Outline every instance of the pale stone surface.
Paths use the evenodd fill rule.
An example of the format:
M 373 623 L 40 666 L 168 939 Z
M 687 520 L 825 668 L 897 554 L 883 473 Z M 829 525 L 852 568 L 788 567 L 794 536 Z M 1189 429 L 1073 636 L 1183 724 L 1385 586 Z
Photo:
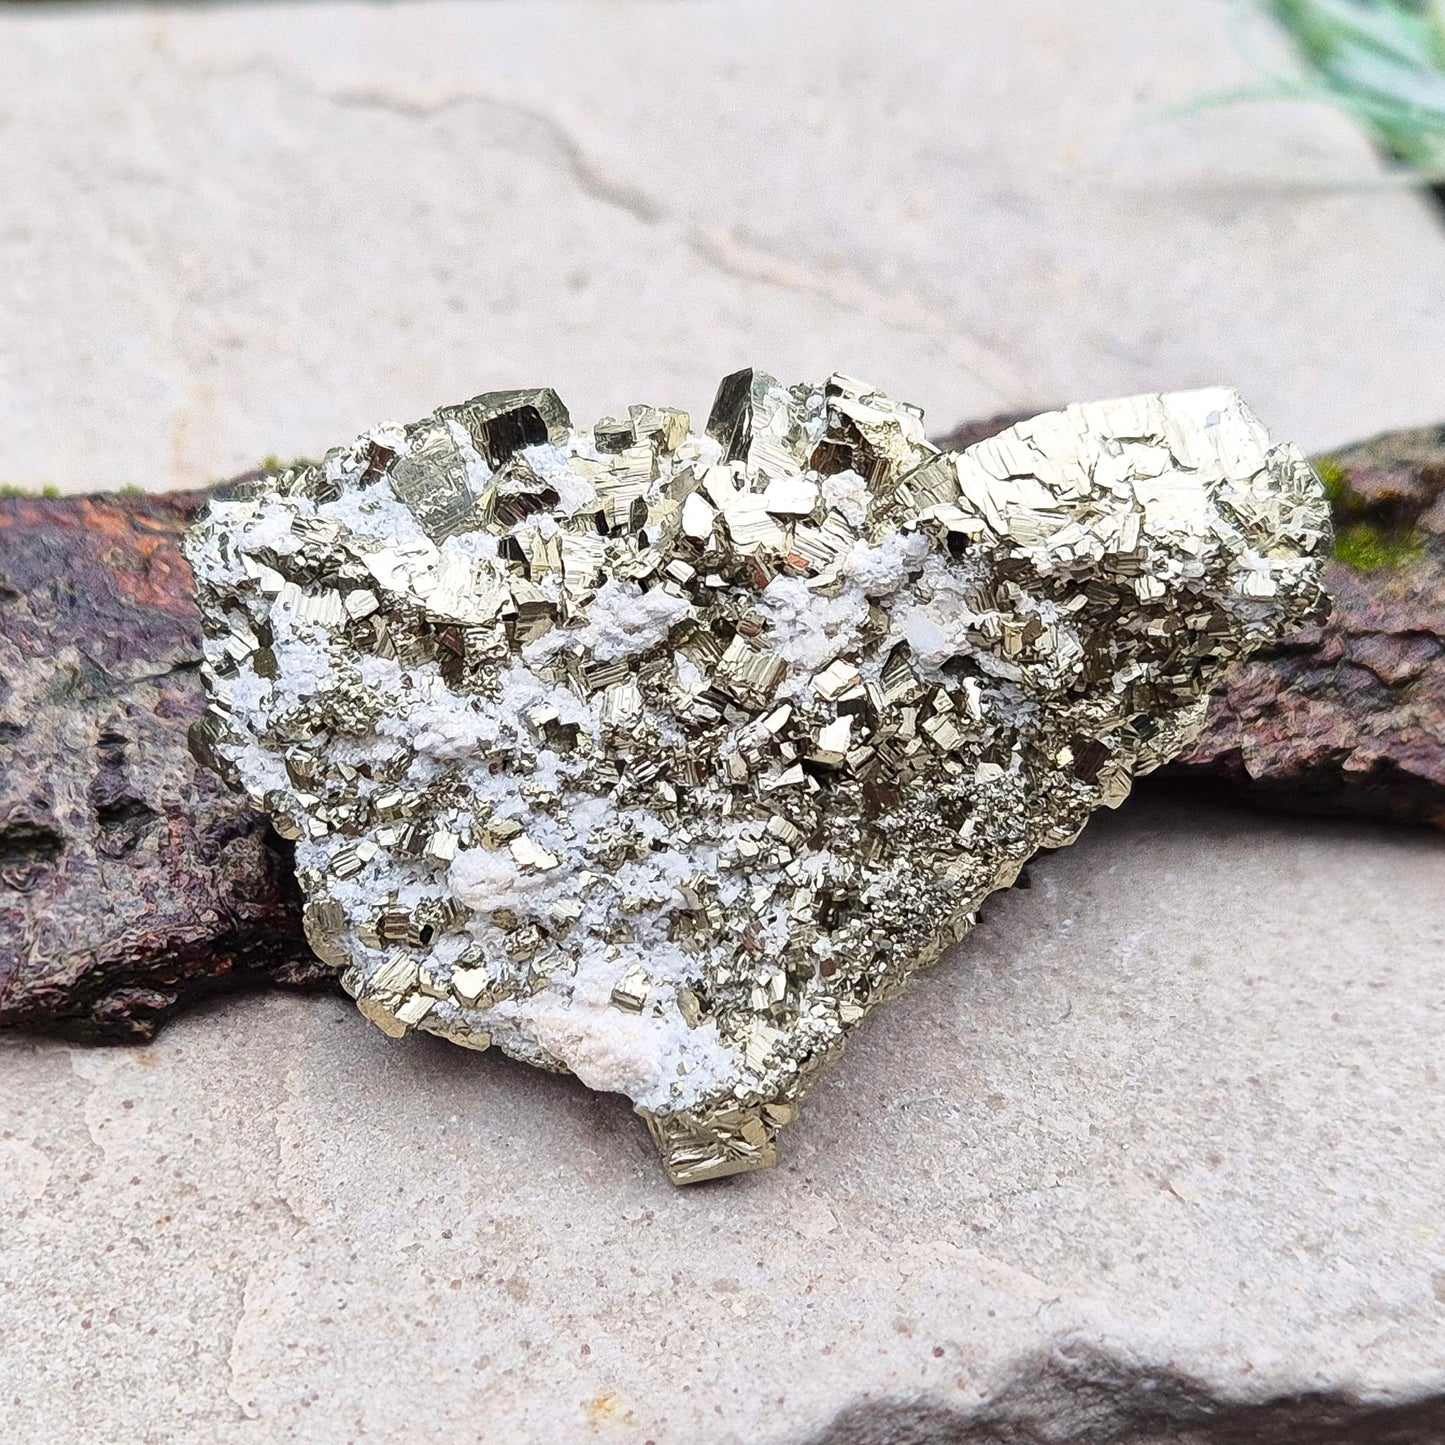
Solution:
M 0 1156 L 0 1437 L 44 1442 L 82 1439 L 796 1441 L 855 1402 L 925 1394 L 972 1414 L 1040 1347 L 1096 1348 L 1125 1369 L 1191 1374 L 1225 1400 L 1317 1389 L 1391 1400 L 1445 1388 L 1445 1167 L 1437 1115 L 1445 1010 L 1439 840 L 1422 834 L 1227 814 L 1171 801 L 1137 800 L 1034 868 L 1034 888 L 998 899 L 975 935 L 866 1028 L 817 1091 L 779 1170 L 679 1193 L 662 1179 L 624 1100 L 423 1038 L 387 1041 L 339 999 L 236 1000 L 176 1023 L 147 1049 L 107 1050 L 7 1039 L 0 1046 L 0 1090 L 8 1102 Z
M 1249 396 L 1270 428 L 1312 450 L 1445 414 L 1445 249 L 1428 206 L 1402 191 L 1308 189 L 1310 182 L 1368 177 L 1375 163 L 1350 123 L 1318 107 L 1233 107 L 1172 123 L 1163 110 L 1252 78 L 1228 33 L 1224 1 L 937 0 L 525 3 L 4 9 L 0 22 L 7 85 L 0 103 L 0 315 L 0 482 L 69 488 L 193 485 L 255 465 L 264 454 L 306 455 L 385 416 L 419 416 L 439 398 L 516 385 L 556 386 L 579 416 L 600 416 L 639 396 L 705 410 L 716 377 L 751 361 L 783 376 L 823 375 L 837 365 L 922 404 L 936 422 L 1095 396 L 1229 383 Z
M 926 1394 L 970 1415 L 1043 1345 L 1096 1345 L 1137 1385 L 1136 1367 L 1185 1370 L 1228 1399 L 1310 1389 L 1391 1399 L 1445 1391 L 1440 844 L 1423 835 L 1189 811 L 1135 801 L 998 903 L 964 949 L 872 1024 L 816 1095 L 782 1170 L 680 1195 L 661 1179 L 625 1101 L 436 1042 L 387 1042 L 340 1000 L 238 1000 L 178 1023 L 152 1049 L 104 1052 L 7 1038 L 0 1045 L 0 1437 L 46 1442 L 484 1439 L 795 1441 L 861 1399 Z M 1228 381 L 1310 450 L 1445 413 L 1445 247 L 1430 209 L 1406 194 L 1228 185 L 1227 176 L 1360 176 L 1372 163 L 1349 124 L 1315 110 L 1235 110 L 1144 129 L 1157 108 L 1245 77 L 1214 1 L 831 2 L 493 4 L 1 10 L 0 482 L 164 486 L 210 478 L 492 385 L 552 384 L 588 417 L 644 394 L 705 409 L 714 377 L 747 359 L 805 376 L 841 363 L 925 405 L 935 421 L 1092 395 Z M 1063 1411 L 1056 1440 L 1080 1437 L 1062 1390 L 1039 1389 L 1037 1412 Z M 1106 1420 L 1130 1408 L 1122 1387 L 1093 1393 Z

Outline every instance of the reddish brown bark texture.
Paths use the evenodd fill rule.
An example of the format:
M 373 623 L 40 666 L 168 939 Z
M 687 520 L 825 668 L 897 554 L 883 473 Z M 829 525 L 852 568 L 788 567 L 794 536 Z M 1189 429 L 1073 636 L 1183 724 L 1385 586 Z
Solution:
M 290 860 L 261 817 L 193 764 L 186 747 L 187 728 L 204 708 L 199 674 L 199 622 L 178 540 L 205 493 L 0 499 L 0 1026 L 40 1029 L 91 1039 L 145 1039 L 175 1008 L 208 991 L 264 984 L 329 985 L 330 975 L 305 948 Z M 1381 438 L 1327 460 L 1339 520 L 1370 547 L 1407 559 L 1364 573 L 1337 561 L 1328 575 L 1336 606 L 1330 621 L 1235 669 L 1214 699 L 1205 735 L 1163 776 L 1223 786 L 1261 804 L 1445 826 L 1445 427 Z M 962 427 L 946 441 L 964 445 L 996 431 L 1008 418 Z
M 167 1014 L 196 995 L 259 982 L 310 983 L 325 975 L 306 949 L 299 925 L 299 899 L 288 861 L 263 819 L 190 761 L 186 731 L 205 706 L 199 672 L 199 619 L 178 540 L 204 495 L 0 499 L 0 1025 L 52 1030 L 91 1039 L 148 1037 Z
M 1331 562 L 1325 577 L 1334 605 L 1329 621 L 1232 670 L 1212 704 L 1207 729 L 1194 745 L 1165 775 L 1220 783 L 1259 803 L 1300 810 L 1365 815 L 1445 828 L 1445 427 L 1387 436 L 1320 461 L 1331 487 L 1345 555 L 1373 553 L 1392 560 L 1365 573 L 1342 561 Z

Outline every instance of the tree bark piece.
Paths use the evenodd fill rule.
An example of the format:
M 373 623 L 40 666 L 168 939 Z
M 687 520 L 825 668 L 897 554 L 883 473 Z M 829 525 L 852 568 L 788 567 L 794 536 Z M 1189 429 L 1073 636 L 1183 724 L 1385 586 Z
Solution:
M 304 944 L 289 857 L 263 819 L 190 759 L 185 734 L 205 707 L 199 676 L 199 619 L 178 540 L 207 493 L 0 499 L 0 1024 L 96 1040 L 145 1039 L 173 1010 L 209 992 L 260 985 L 335 986 Z M 1272 808 L 1361 815 L 1445 828 L 1445 426 L 1385 436 L 1319 461 L 1334 499 L 1342 556 L 1326 570 L 1335 610 L 1328 621 L 1232 671 L 1214 698 L 1205 732 L 1161 777 L 1219 787 Z M 1001 417 L 960 427 L 943 445 L 971 445 L 1019 418 Z
M 1222 784 L 1255 803 L 1294 810 L 1362 815 L 1445 828 L 1445 426 L 1381 436 L 1316 463 L 1330 488 L 1339 536 L 1325 582 L 1335 604 L 1330 619 L 1233 669 L 1212 701 L 1205 733 L 1161 776 Z
M 0 1023 L 97 1040 L 148 1038 L 171 1011 L 200 994 L 258 982 L 316 984 L 330 975 L 306 950 L 299 923 L 299 899 L 287 857 L 262 818 L 191 761 L 186 730 L 205 708 L 199 666 L 199 619 L 178 541 L 205 494 L 0 499 Z

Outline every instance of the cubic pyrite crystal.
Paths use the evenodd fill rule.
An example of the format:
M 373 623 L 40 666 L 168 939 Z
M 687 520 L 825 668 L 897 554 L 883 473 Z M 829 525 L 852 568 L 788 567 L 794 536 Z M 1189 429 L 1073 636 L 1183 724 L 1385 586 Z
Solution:
M 970 928 L 980 904 L 1042 847 L 1059 847 L 1190 737 L 1224 665 L 1318 615 L 1329 521 L 1323 489 L 1297 449 L 1275 446 L 1236 394 L 1220 389 L 1072 407 L 1018 425 L 957 455 L 929 445 L 919 411 L 846 378 L 789 387 L 749 370 L 726 378 L 702 436 L 679 410 L 641 405 L 580 432 L 550 390 L 491 393 L 408 426 L 384 425 L 312 465 L 271 476 L 209 509 L 188 542 L 205 624 L 210 711 L 192 739 L 197 755 L 264 807 L 295 845 L 308 937 L 370 1019 L 393 1036 L 420 1028 L 476 1049 L 495 1043 L 510 1055 L 631 1097 L 679 1184 L 773 1164 L 778 1130 L 865 1015 Z

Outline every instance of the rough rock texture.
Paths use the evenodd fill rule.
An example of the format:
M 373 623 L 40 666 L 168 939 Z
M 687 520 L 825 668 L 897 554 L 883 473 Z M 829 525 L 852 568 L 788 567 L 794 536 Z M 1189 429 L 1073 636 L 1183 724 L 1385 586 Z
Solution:
M 1092 1408 L 1140 1419 L 1150 1384 L 1186 1374 L 1215 1418 L 1250 1419 L 1230 1402 L 1319 1395 L 1360 1417 L 1374 1406 L 1435 1445 L 1445 1343 L 1431 1276 L 1442 1269 L 1438 835 L 1185 805 L 1137 795 L 995 903 L 967 948 L 878 1018 L 819 1092 L 792 1163 L 717 1191 L 671 1191 L 641 1141 L 631 1170 L 610 1145 L 637 1127 L 625 1105 L 494 1057 L 359 1034 L 347 1001 L 276 993 L 203 1007 L 139 1051 L 0 1036 L 0 1436 L 40 1445 L 505 1440 L 797 1444 L 850 1405 L 848 1441 L 901 1435 L 907 1399 L 966 1422 L 1025 1357 L 1060 1358 L 1083 1296 L 1105 1294 L 1113 1317 L 1086 1334 L 1124 1368 L 1080 1382 Z M 1085 395 L 1233 380 L 1277 428 L 1317 451 L 1372 432 L 1445 418 L 1445 246 L 1436 216 L 1403 191 L 1348 185 L 1375 165 L 1353 122 L 1322 107 L 1219 107 L 1179 125 L 1152 123 L 1167 106 L 1253 79 L 1218 0 L 889 1 L 310 3 L 0 7 L 7 67 L 0 166 L 10 203 L 0 238 L 0 483 L 173 487 L 321 446 L 376 417 L 517 376 L 550 378 L 589 416 L 637 393 L 705 403 L 717 371 L 755 354 L 798 376 L 845 356 L 943 419 Z M 1029 1419 L 1066 1420 L 1067 1378 L 1052 1374 Z M 1121 185 L 1115 141 L 1150 151 Z M 1005 391 L 974 379 L 993 358 L 1012 374 Z M 891 1089 L 901 1063 L 924 1082 L 905 1100 Z M 1173 1390 L 1157 1436 L 1177 1444 Z
M 291 865 L 262 818 L 192 763 L 186 751 L 186 731 L 205 706 L 199 674 L 199 620 L 178 539 L 201 498 L 181 495 L 0 499 L 0 1023 L 96 1039 L 149 1037 L 164 1016 L 198 993 L 262 981 L 310 983 L 322 972 L 302 941 Z
M 1074 1339 L 1037 1353 L 992 1392 L 988 1402 L 975 1410 L 950 1408 L 930 1400 L 895 1400 L 849 1406 L 805 1445 L 1432 1445 L 1445 1436 L 1445 1400 L 1438 1395 L 1398 1405 L 1359 1399 L 1345 1391 L 1310 1390 L 1259 1401 L 1224 1398 L 1208 1379 L 1190 1375 L 1174 1366 L 1121 1358 L 1091 1343 Z
M 1365 816 L 1445 828 L 1445 425 L 1386 434 L 1315 460 L 1326 481 L 1337 531 L 1336 558 L 1325 565 L 1325 585 L 1333 603 L 1328 619 L 1232 668 L 1212 698 L 1205 727 L 1196 741 L 1155 776 L 1157 781 L 1223 786 L 1255 805 L 1298 811 Z M 958 449 L 995 434 L 1021 419 L 1014 413 L 956 427 L 940 443 Z
M 199 1008 L 143 1050 L 0 1036 L 0 1435 L 36 1445 L 521 1440 L 797 1445 L 852 1405 L 833 1442 L 901 1435 L 909 1408 L 964 1428 L 1040 1352 L 1057 1362 L 1080 1332 L 1115 1364 L 1077 1383 L 1087 1429 L 1069 1434 L 1068 1376 L 1045 1370 L 1037 1404 L 1003 1394 L 1052 1444 L 1098 1445 L 1101 1419 L 1143 1418 L 1151 1383 L 1190 1379 L 1198 1395 L 1162 1390 L 1165 1441 L 1194 1402 L 1227 1421 L 1311 1394 L 1439 1440 L 1441 1235 L 1439 836 L 1423 832 L 1190 806 L 1137 796 L 995 903 L 968 947 L 877 1018 L 818 1092 L 790 1163 L 715 1191 L 671 1191 L 640 1140 L 631 1167 L 614 1146 L 637 1127 L 625 1104 L 493 1057 L 360 1032 L 346 1000 L 275 993 Z M 1240 169 L 1287 180 L 1362 177 L 1373 165 L 1351 121 L 1314 106 L 1219 108 L 1179 128 L 1139 120 L 1249 78 L 1218 0 L 1115 0 L 655 3 L 315 3 L 8 7 L 1 163 L 11 204 L 0 240 L 0 483 L 170 487 L 322 445 L 378 416 L 515 376 L 552 378 L 590 416 L 619 401 L 608 379 L 703 406 L 717 371 L 755 354 L 798 376 L 843 356 L 945 417 L 1227 377 L 1311 450 L 1445 416 L 1445 248 L 1436 219 L 1406 193 L 1234 185 Z M 1111 145 L 1132 133 L 1154 149 L 1133 186 L 1118 185 Z M 1018 378 L 998 394 L 971 378 L 983 346 Z M 900 1066 L 923 1081 L 911 1098 L 893 1092 Z
M 1300 633 L 1232 670 L 1212 702 L 1207 730 L 1163 775 L 1226 784 L 1254 802 L 1284 808 L 1377 816 L 1445 828 L 1445 426 L 1384 436 L 1318 462 L 1331 494 L 1338 532 L 1337 559 L 1326 570 L 1326 584 L 1335 605 L 1326 624 Z

